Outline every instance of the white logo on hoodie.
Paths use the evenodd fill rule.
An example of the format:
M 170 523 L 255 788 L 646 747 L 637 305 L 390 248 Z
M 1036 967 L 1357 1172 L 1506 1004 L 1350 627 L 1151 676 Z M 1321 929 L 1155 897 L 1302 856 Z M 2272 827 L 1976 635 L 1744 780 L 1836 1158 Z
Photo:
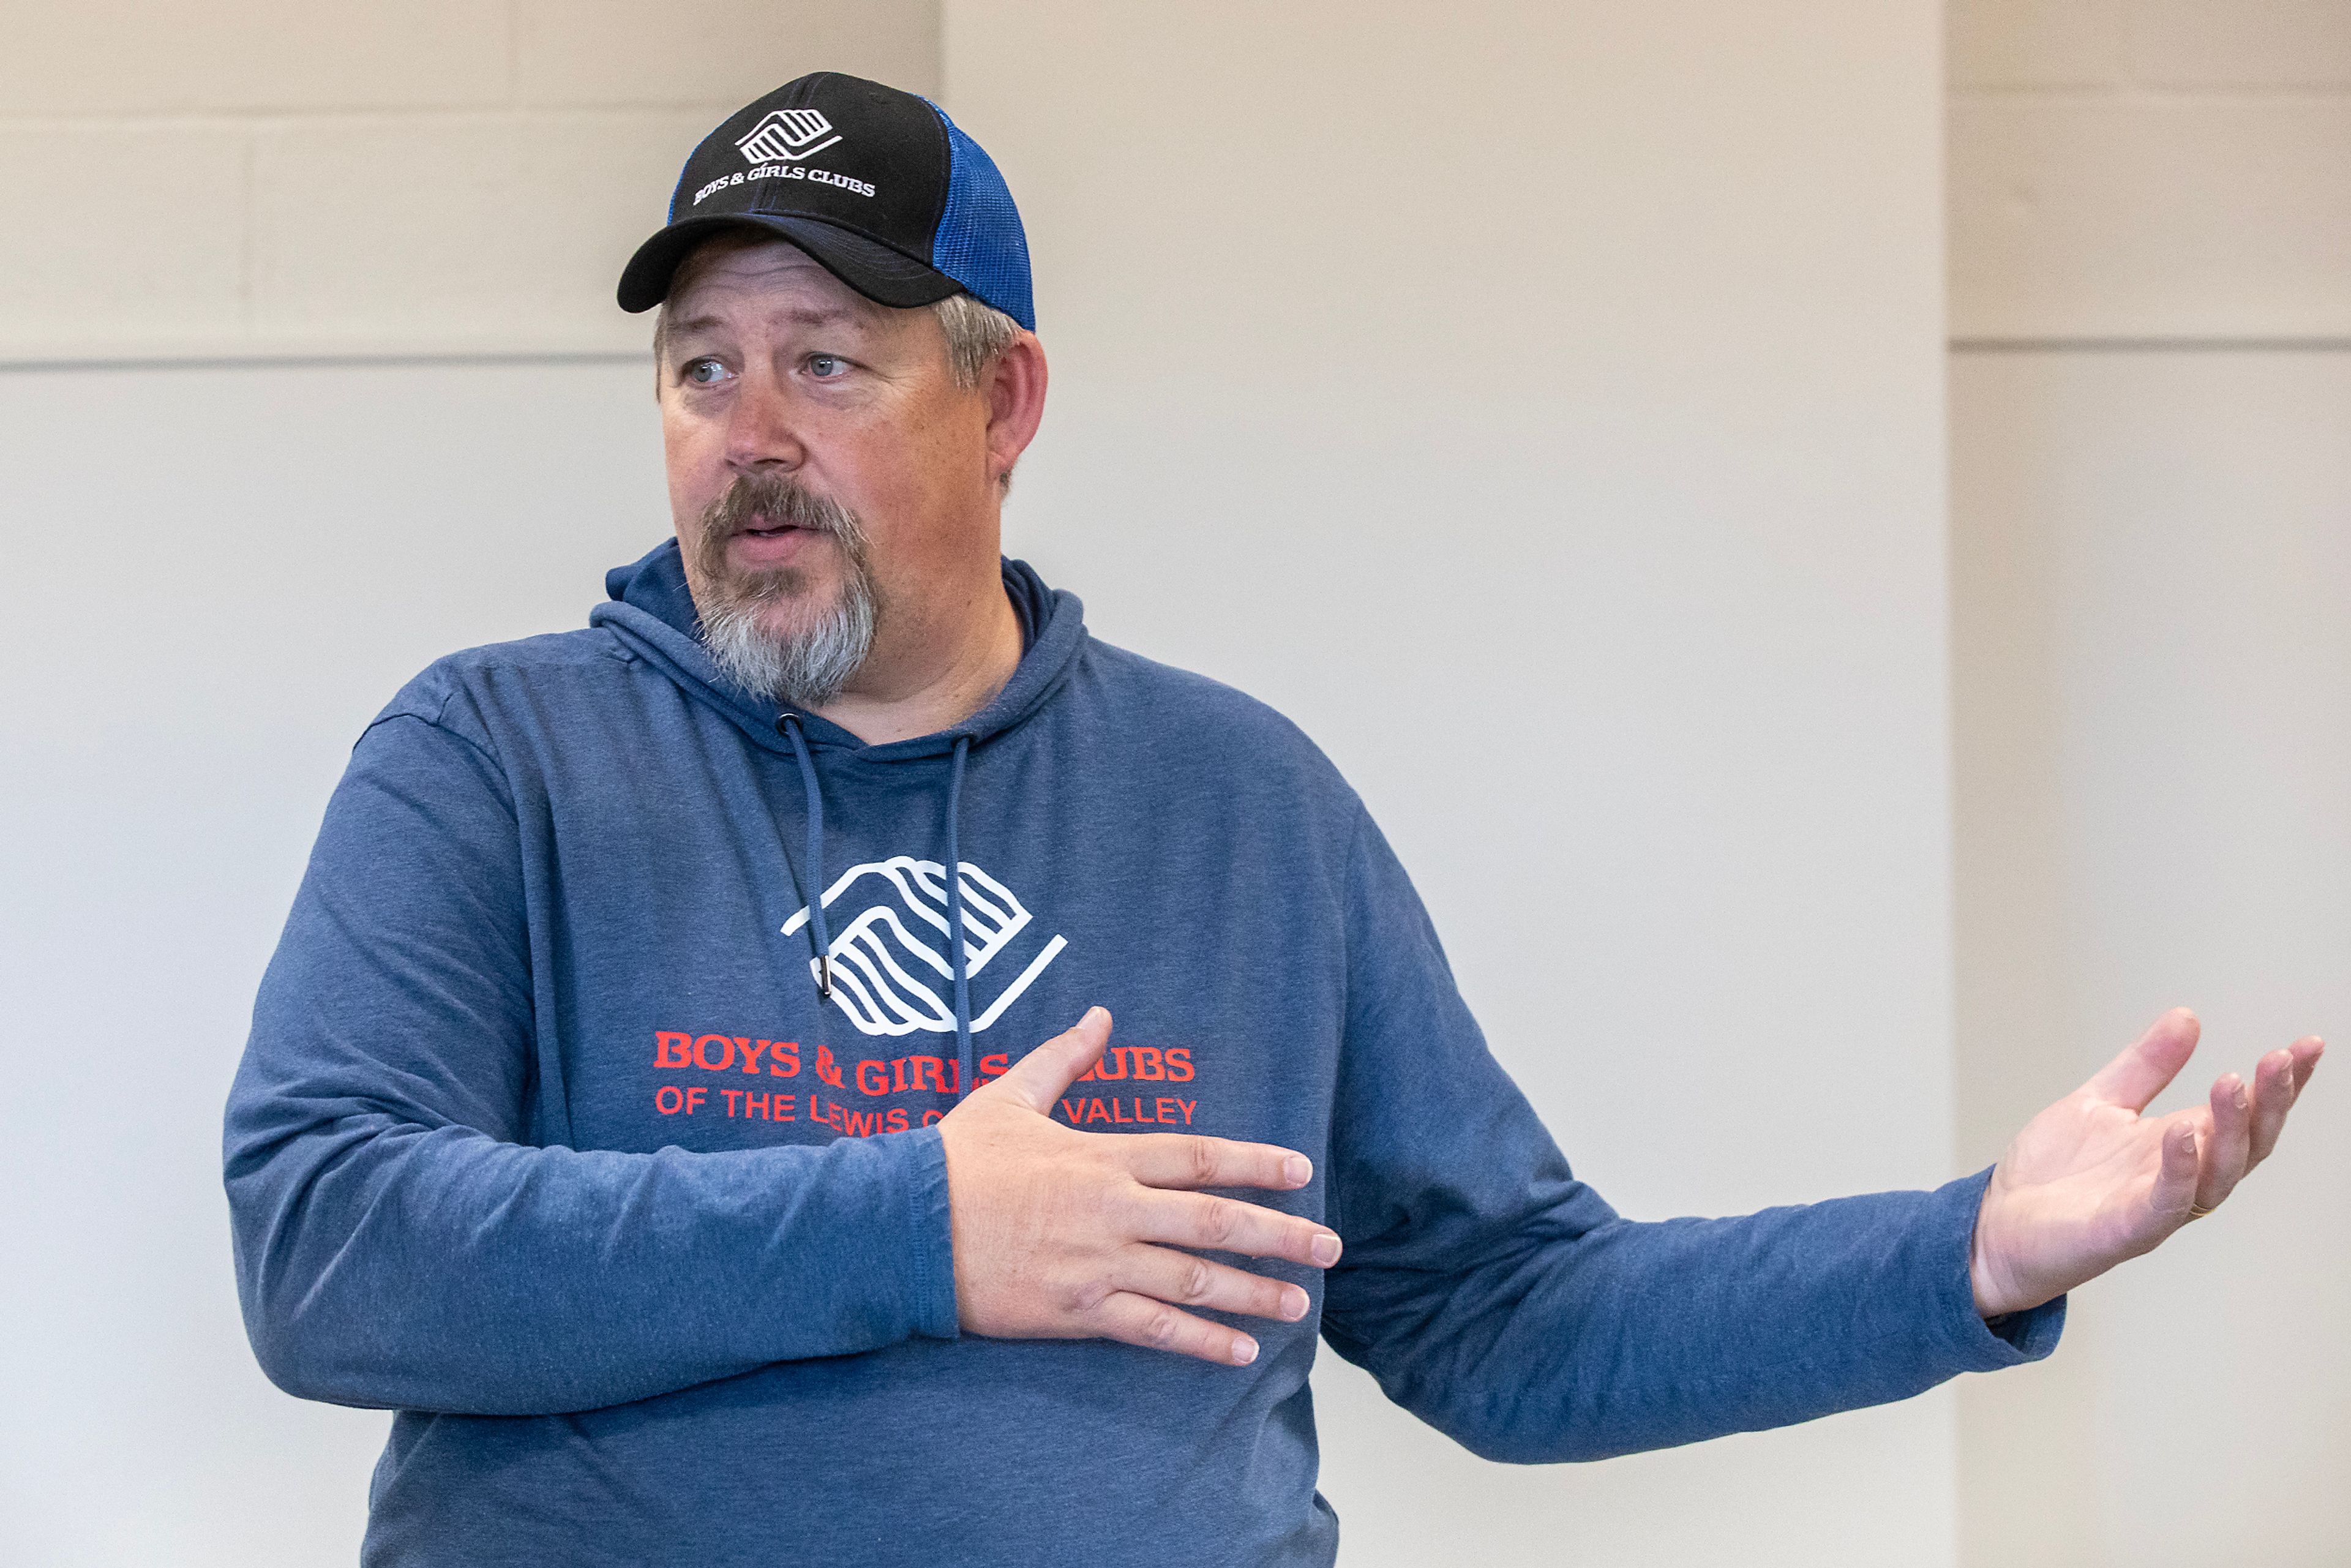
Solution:
M 942 948 L 949 936 L 947 886 L 943 864 L 903 855 L 850 867 L 821 896 L 828 912 L 861 882 L 874 901 L 832 935 L 831 945 L 832 998 L 861 1032 L 893 1036 L 920 1031 L 952 1034 L 956 1027 L 951 962 Z M 976 989 L 980 974 L 1031 922 L 1033 917 L 1008 888 L 967 860 L 960 863 L 967 976 Z M 971 1024 L 974 1034 L 990 1027 L 1068 945 L 1057 934 Z M 779 929 L 786 936 L 798 933 L 810 918 L 805 905 Z

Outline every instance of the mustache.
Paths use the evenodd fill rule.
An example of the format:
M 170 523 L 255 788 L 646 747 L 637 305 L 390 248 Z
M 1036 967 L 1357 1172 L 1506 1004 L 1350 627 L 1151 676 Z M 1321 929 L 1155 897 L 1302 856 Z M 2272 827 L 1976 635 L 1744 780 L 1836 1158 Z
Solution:
M 702 536 L 705 549 L 722 549 L 729 539 L 757 525 L 794 527 L 831 534 L 852 549 L 862 548 L 865 531 L 856 515 L 839 501 L 814 491 L 785 473 L 757 473 L 741 476 L 705 508 L 702 520 Z

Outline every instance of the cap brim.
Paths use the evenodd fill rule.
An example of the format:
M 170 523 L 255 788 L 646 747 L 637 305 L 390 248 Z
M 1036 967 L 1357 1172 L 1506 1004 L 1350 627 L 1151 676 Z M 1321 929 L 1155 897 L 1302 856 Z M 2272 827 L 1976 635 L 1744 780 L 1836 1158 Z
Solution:
M 641 246 L 625 267 L 617 291 L 621 308 L 633 314 L 653 308 L 666 298 L 676 270 L 692 250 L 722 230 L 748 227 L 768 231 L 799 247 L 855 292 L 880 304 L 902 308 L 927 305 L 963 290 L 962 286 L 946 275 L 883 244 L 820 219 L 784 214 L 716 214 L 681 221 L 658 232 Z

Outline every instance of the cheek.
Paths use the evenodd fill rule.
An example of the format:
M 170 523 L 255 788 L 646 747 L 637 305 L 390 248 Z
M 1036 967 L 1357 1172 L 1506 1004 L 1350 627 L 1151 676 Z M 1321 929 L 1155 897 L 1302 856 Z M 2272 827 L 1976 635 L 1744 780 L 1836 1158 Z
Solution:
M 662 423 L 665 473 L 674 523 L 682 536 L 694 528 L 702 512 L 723 492 L 731 476 L 723 460 L 723 450 L 711 439 L 707 423 L 687 419 L 665 409 Z
M 811 442 L 805 475 L 811 484 L 836 496 L 862 516 L 877 544 L 902 547 L 930 532 L 940 507 L 932 476 L 931 434 L 914 420 L 843 421 Z
M 987 458 L 985 413 L 976 413 L 966 399 L 944 400 L 907 423 L 914 435 L 895 442 L 893 460 L 879 479 L 893 488 L 908 511 L 941 525 L 959 520 L 986 488 L 984 478 Z

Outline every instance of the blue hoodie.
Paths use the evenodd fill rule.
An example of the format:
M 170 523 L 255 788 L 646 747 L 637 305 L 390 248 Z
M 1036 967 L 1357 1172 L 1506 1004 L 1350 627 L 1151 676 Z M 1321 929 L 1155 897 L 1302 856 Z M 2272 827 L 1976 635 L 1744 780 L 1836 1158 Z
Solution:
M 1730 1218 L 1627 1222 L 1579 1180 L 1483 1043 L 1412 886 L 1354 793 L 1291 724 L 1240 694 L 1093 641 L 1076 601 L 1011 561 L 1003 575 L 1029 643 L 1013 679 L 983 711 L 939 734 L 880 746 L 728 686 L 701 647 L 674 543 L 611 578 L 588 630 L 473 650 L 438 662 L 405 687 L 357 742 L 265 982 L 228 1107 L 225 1155 L 244 1315 L 261 1365 L 294 1395 L 399 1412 L 371 1488 L 367 1563 L 1331 1563 L 1338 1523 L 1321 1496 L 1308 1375 L 1319 1338 L 1375 1375 L 1390 1397 L 1483 1456 L 1522 1463 L 1598 1458 L 1807 1419 L 2048 1354 L 2063 1301 L 1989 1329 L 1971 1308 L 1967 1251 L 1985 1177 Z M 1090 1134 L 1175 1129 L 1288 1145 L 1313 1158 L 1311 1186 L 1257 1199 L 1332 1225 L 1346 1251 L 1330 1272 L 1240 1260 L 1305 1286 L 1313 1307 L 1295 1326 L 1249 1319 L 1263 1352 L 1241 1369 L 1103 1342 L 1012 1342 L 958 1335 L 940 1118 L 958 1098 L 1100 1002 L 1116 1018 L 1111 1051 L 1054 1112 Z

